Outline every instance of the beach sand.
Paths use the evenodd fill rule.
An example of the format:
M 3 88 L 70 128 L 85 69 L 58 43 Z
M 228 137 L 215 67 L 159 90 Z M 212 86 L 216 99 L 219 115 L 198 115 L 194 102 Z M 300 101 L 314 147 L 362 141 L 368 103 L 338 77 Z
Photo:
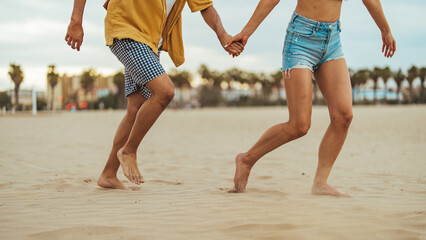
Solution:
M 310 132 L 303 138 L 290 143 L 265 156 L 253 169 L 246 194 L 233 194 L 226 192 L 233 187 L 234 158 L 237 153 L 247 150 L 269 126 L 289 119 L 286 107 L 234 109 L 207 109 L 187 111 L 166 110 L 142 143 L 138 153 L 138 161 L 146 182 L 138 187 L 125 180 L 120 168 L 119 178 L 135 191 L 109 190 L 98 187 L 96 181 L 108 157 L 115 131 L 125 112 L 121 111 L 62 113 L 54 114 L 42 113 L 35 117 L 19 114 L 0 117 L 0 239 L 256 239 L 426 239 L 426 106 L 399 106 L 395 107 L 354 107 L 354 118 L 347 141 L 328 180 L 331 184 L 351 194 L 351 199 L 311 195 L 310 190 L 316 167 L 318 146 L 329 121 L 327 107 L 314 107 Z

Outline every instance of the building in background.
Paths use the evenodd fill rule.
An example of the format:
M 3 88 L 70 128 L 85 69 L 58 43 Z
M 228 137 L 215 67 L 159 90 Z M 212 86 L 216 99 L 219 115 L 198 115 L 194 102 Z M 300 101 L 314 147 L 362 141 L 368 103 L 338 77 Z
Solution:
M 66 109 L 68 104 L 75 104 L 79 107 L 82 102 L 91 103 L 96 102 L 100 98 L 105 97 L 111 94 L 113 95 L 117 93 L 118 90 L 113 81 L 113 76 L 103 76 L 99 74 L 95 76 L 94 84 L 92 89 L 87 92 L 81 86 L 81 75 L 75 75 L 69 76 L 65 74 L 60 76 L 57 84 L 54 89 L 53 96 L 51 87 L 49 83 L 47 83 L 46 96 L 46 101 L 50 104 L 52 97 L 54 98 L 53 105 L 54 110 L 62 109 Z M 52 109 L 52 106 L 48 106 L 49 109 Z
M 30 89 L 20 89 L 19 92 L 19 104 L 25 109 L 30 109 L 32 105 L 32 90 Z M 12 105 L 16 104 L 15 103 L 15 91 L 12 89 L 6 91 L 8 96 L 12 99 L 11 100 Z M 37 97 L 37 101 L 44 101 L 45 97 L 45 93 L 41 91 L 37 91 L 36 93 Z

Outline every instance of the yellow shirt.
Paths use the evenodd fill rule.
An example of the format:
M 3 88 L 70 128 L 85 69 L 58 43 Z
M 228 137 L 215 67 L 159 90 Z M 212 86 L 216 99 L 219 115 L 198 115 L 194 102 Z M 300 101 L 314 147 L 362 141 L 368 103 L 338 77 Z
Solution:
M 105 36 L 107 45 L 112 45 L 114 38 L 120 39 L 129 38 L 147 45 L 157 54 L 159 41 L 163 36 L 162 50 L 168 52 L 171 59 L 177 67 L 185 62 L 182 35 L 182 19 L 181 14 L 186 2 L 193 13 L 207 8 L 213 5 L 212 0 L 177 0 L 167 18 L 166 0 L 110 0 L 107 13 L 105 20 Z

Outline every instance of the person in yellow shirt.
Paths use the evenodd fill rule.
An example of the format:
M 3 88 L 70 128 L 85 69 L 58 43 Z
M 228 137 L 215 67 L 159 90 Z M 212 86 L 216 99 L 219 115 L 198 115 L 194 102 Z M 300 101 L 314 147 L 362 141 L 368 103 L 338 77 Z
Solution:
M 105 188 L 128 189 L 116 176 L 118 170 L 121 166 L 126 177 L 135 184 L 139 184 L 145 182 L 137 166 L 137 149 L 146 134 L 174 97 L 174 86 L 170 79 L 165 72 L 159 61 L 160 50 L 168 52 L 176 67 L 180 66 L 185 61 L 182 37 L 182 27 L 181 12 L 187 3 L 192 12 L 200 11 L 205 21 L 217 35 L 222 46 L 233 56 L 237 56 L 245 49 L 241 43 L 235 43 L 225 47 L 226 43 L 232 38 L 225 30 L 211 0 L 152 0 L 148 1 L 132 0 L 107 0 L 104 5 L 107 12 L 105 19 L 105 33 L 106 43 L 117 58 L 125 66 L 125 91 L 128 101 L 127 112 L 119 126 L 114 137 L 113 146 L 104 170 L 98 180 L 98 185 Z M 74 6 L 71 19 L 65 39 L 72 48 L 79 51 L 83 41 L 83 32 L 82 21 L 86 0 L 74 0 Z

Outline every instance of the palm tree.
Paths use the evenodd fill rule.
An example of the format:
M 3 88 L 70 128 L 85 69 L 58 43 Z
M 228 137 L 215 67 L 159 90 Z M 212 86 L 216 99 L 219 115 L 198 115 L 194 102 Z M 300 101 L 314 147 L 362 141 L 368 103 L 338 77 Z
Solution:
M 235 67 L 228 70 L 224 73 L 224 79 L 228 84 L 228 90 L 232 90 L 231 82 L 241 82 L 243 77 L 244 73 L 243 71 Z
M 276 87 L 277 88 L 278 104 L 279 106 L 282 102 L 281 95 L 281 88 L 283 81 L 283 76 L 281 71 L 279 69 L 278 71 L 271 74 L 272 81 Z
M 381 69 L 381 75 L 384 85 L 384 100 L 386 104 L 387 102 L 387 85 L 388 81 L 392 76 L 392 72 L 389 67 L 384 67 L 386 68 Z
M 212 83 L 215 88 L 220 88 L 223 78 L 223 74 L 219 73 L 216 71 L 212 71 L 205 65 L 203 64 L 199 67 L 198 72 L 202 78 L 206 80 L 210 83 Z
M 407 71 L 407 75 L 406 78 L 409 83 L 410 102 L 411 103 L 413 103 L 414 95 L 413 87 L 412 84 L 415 78 L 416 79 L 419 75 L 419 69 L 415 66 L 414 65 Z
M 53 105 L 54 103 L 54 89 L 56 86 L 58 82 L 59 75 L 55 70 L 55 65 L 49 65 L 48 68 L 47 79 L 49 86 L 50 84 L 51 90 L 51 102 L 50 104 L 52 112 L 54 109 Z
M 372 80 L 373 80 L 374 84 L 373 91 L 374 89 L 374 103 L 377 103 L 377 84 L 378 80 L 381 75 L 381 69 L 377 67 L 374 67 L 374 69 L 370 71 L 369 70 L 369 75 Z
M 84 89 L 85 99 L 87 102 L 87 94 L 94 89 L 95 74 L 93 69 L 91 69 L 84 71 L 82 74 L 80 82 L 82 88 Z
M 175 87 L 179 89 L 180 92 L 179 97 L 180 95 L 179 104 L 181 108 L 183 103 L 183 98 L 182 91 L 181 91 L 183 87 L 189 87 L 191 86 L 190 83 L 192 80 L 192 76 L 190 72 L 186 71 L 180 71 L 176 69 L 173 69 L 168 75 L 172 81 Z
M 393 77 L 397 85 L 397 101 L 400 105 L 401 102 L 400 101 L 399 95 L 400 96 L 402 82 L 404 81 L 406 77 L 404 73 L 403 73 L 401 69 L 397 70 L 399 71 L 393 73 Z
M 177 88 L 190 87 L 190 83 L 192 79 L 192 76 L 190 72 L 186 71 L 180 71 L 176 69 L 173 69 L 168 75 L 172 81 L 175 87 Z
M 314 75 L 312 75 L 312 85 L 313 91 L 312 89 L 313 93 L 313 103 L 314 105 L 318 104 L 318 96 L 317 98 L 318 87 L 317 83 L 314 77 Z
M 269 74 L 269 76 L 262 73 L 263 74 L 259 75 L 259 80 L 262 86 L 262 92 L 264 99 L 265 103 L 269 102 L 270 101 L 270 97 L 272 90 L 272 88 L 274 84 L 273 80 Z
M 348 68 L 348 73 L 349 71 L 351 85 L 352 93 L 352 104 L 356 103 L 355 102 L 355 92 L 356 84 L 355 80 L 353 76 L 354 76 L 355 72 L 352 68 Z
M 15 86 L 14 90 L 15 94 L 15 102 L 14 109 L 17 110 L 19 106 L 19 90 L 20 86 L 24 79 L 24 75 L 20 65 L 12 64 L 10 64 L 10 69 L 8 73 Z
M 420 87 L 420 103 L 424 103 L 424 84 L 426 76 L 426 67 L 423 67 L 419 69 L 419 77 L 421 82 Z
M 354 72 L 351 78 L 352 83 L 358 91 L 358 95 L 360 93 L 359 89 L 361 85 L 365 84 L 367 81 L 369 77 L 369 70 L 367 69 L 361 69 L 355 72 Z
M 124 108 L 125 106 L 126 101 L 125 96 L 125 76 L 123 72 L 124 71 L 118 71 L 113 77 L 113 82 L 116 86 L 118 90 L 116 95 L 117 99 L 117 104 L 118 108 Z

